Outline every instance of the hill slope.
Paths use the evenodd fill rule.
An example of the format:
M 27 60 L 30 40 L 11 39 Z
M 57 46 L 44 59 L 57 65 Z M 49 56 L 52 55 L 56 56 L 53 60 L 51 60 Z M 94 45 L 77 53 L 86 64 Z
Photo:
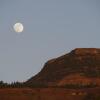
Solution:
M 71 52 L 62 56 L 51 60 L 46 63 L 41 71 L 35 76 L 30 79 L 26 82 L 27 85 L 40 84 L 44 84 L 48 86 L 57 86 L 61 85 L 60 86 L 71 83 L 81 83 L 86 84 L 94 82 L 99 85 L 100 85 L 100 49 L 98 48 L 78 48 L 71 51 Z

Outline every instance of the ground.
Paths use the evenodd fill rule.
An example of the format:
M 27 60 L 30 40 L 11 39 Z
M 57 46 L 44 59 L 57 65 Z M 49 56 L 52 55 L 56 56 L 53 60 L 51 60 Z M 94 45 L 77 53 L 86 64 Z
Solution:
M 36 88 L 30 89 L 32 88 L 7 88 L 3 89 L 0 89 L 0 100 L 100 100 L 100 88 L 96 88 L 82 89 L 74 89 L 58 88 Z

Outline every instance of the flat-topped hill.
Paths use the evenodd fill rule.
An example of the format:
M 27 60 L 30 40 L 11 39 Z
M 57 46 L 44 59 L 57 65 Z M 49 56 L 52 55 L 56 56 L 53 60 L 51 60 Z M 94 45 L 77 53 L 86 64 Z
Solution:
M 79 83 L 83 82 L 81 83 L 95 82 L 96 84 L 100 84 L 100 48 L 77 48 L 68 53 L 60 57 L 49 60 L 47 63 L 46 62 L 43 68 L 38 74 L 27 81 L 26 84 L 31 84 L 29 85 L 38 84 L 45 84 L 49 86 L 61 85 L 69 83 L 73 82 L 72 83 L 76 82 L 74 83 Z M 76 75 L 78 77 L 73 77 Z

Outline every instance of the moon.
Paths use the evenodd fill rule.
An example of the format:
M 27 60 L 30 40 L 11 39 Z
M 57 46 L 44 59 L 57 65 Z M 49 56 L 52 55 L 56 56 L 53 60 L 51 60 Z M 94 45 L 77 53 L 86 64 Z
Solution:
M 24 28 L 23 24 L 21 23 L 16 23 L 13 27 L 15 32 L 19 33 L 23 32 Z

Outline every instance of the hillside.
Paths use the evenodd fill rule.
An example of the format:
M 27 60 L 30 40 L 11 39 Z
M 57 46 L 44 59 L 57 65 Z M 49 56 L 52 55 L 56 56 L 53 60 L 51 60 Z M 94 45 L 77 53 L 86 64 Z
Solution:
M 39 85 L 56 86 L 62 86 L 64 85 L 73 83 L 78 84 L 80 83 L 85 84 L 91 84 L 91 83 L 100 85 L 100 49 L 98 48 L 77 48 L 68 53 L 60 57 L 49 60 L 47 63 L 46 62 L 42 70 L 36 75 L 28 80 L 25 84 L 29 85 L 31 86 L 35 84 Z

